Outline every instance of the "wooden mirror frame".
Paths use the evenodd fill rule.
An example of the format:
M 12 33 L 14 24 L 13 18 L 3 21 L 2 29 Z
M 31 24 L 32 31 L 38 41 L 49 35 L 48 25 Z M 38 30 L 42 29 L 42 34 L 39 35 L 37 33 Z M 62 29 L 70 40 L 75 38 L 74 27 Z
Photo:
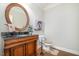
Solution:
M 15 31 L 22 31 L 26 29 L 26 28 L 29 24 L 29 17 L 27 12 L 24 7 L 17 3 L 12 3 L 8 5 L 5 11 L 5 15 L 6 21 L 8 24 L 12 24 L 11 19 L 10 21 L 9 13 L 11 9 L 11 8 L 16 6 L 21 8 L 25 13 L 27 18 L 27 22 L 25 26 L 22 28 L 17 28 L 15 25 Z

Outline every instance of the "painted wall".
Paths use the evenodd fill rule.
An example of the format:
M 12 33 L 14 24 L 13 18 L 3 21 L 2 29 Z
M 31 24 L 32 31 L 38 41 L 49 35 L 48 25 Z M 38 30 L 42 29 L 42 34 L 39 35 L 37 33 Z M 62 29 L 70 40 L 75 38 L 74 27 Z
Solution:
M 43 12 L 40 8 L 33 4 L 20 4 L 24 6 L 27 11 L 29 15 L 30 20 L 30 24 L 34 26 L 33 23 L 34 25 L 34 21 L 39 20 L 43 20 Z M 2 55 L 3 47 L 3 39 L 1 37 L 1 32 L 7 32 L 8 31 L 6 26 L 3 24 L 6 24 L 5 17 L 5 12 L 6 6 L 10 3 L 0 3 L 0 55 Z M 42 31 L 38 32 L 40 31 L 36 32 L 34 30 L 34 34 L 43 34 L 43 31 Z M 19 20 L 19 22 L 20 22 L 20 21 Z M 22 23 L 21 22 L 21 24 L 22 24 Z
M 76 3 L 76 4 L 71 3 L 67 4 L 68 3 L 64 4 L 65 3 L 61 4 L 60 4 L 54 7 L 52 6 L 45 10 L 45 16 L 44 14 L 45 24 L 45 34 L 47 35 L 47 39 L 51 42 L 53 46 L 56 46 L 66 48 L 72 50 L 79 51 L 79 4 Z

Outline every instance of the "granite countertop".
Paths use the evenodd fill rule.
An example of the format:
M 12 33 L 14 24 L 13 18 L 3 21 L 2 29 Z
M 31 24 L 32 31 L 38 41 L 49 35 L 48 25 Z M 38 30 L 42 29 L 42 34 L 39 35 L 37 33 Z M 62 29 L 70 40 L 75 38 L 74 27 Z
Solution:
M 2 32 L 1 35 L 2 33 L 2 37 L 4 40 L 11 39 L 21 38 L 25 37 L 34 36 L 32 35 L 31 35 L 27 32 Z
M 22 38 L 31 36 L 33 35 L 25 35 L 27 36 L 23 35 L 25 36 L 22 35 L 18 36 L 8 37 L 2 38 L 5 40 L 13 39 Z

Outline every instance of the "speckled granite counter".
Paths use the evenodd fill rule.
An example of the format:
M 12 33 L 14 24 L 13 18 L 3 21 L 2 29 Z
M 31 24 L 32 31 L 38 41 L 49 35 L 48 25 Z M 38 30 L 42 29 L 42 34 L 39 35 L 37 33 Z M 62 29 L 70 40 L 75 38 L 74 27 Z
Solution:
M 13 39 L 22 38 L 33 36 L 36 36 L 34 35 L 17 35 L 19 36 L 8 37 L 2 38 L 5 40 L 9 40 Z
M 1 36 L 4 40 L 11 39 L 21 38 L 31 36 L 33 36 L 28 33 L 30 32 L 3 32 L 2 31 Z

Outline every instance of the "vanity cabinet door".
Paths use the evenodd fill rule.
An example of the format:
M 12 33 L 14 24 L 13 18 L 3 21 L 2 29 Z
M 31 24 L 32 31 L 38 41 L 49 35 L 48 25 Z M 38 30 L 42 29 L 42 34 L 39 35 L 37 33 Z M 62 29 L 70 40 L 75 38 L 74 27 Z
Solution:
M 20 45 L 12 48 L 11 49 L 11 56 L 24 56 L 25 55 L 25 51 L 24 48 L 25 50 L 24 45 Z
M 5 49 L 4 52 L 5 57 L 6 56 L 10 56 L 10 49 Z
M 28 49 L 27 54 L 29 56 L 35 56 L 36 54 L 36 41 L 31 41 L 33 42 L 30 41 L 27 45 L 27 51 Z

